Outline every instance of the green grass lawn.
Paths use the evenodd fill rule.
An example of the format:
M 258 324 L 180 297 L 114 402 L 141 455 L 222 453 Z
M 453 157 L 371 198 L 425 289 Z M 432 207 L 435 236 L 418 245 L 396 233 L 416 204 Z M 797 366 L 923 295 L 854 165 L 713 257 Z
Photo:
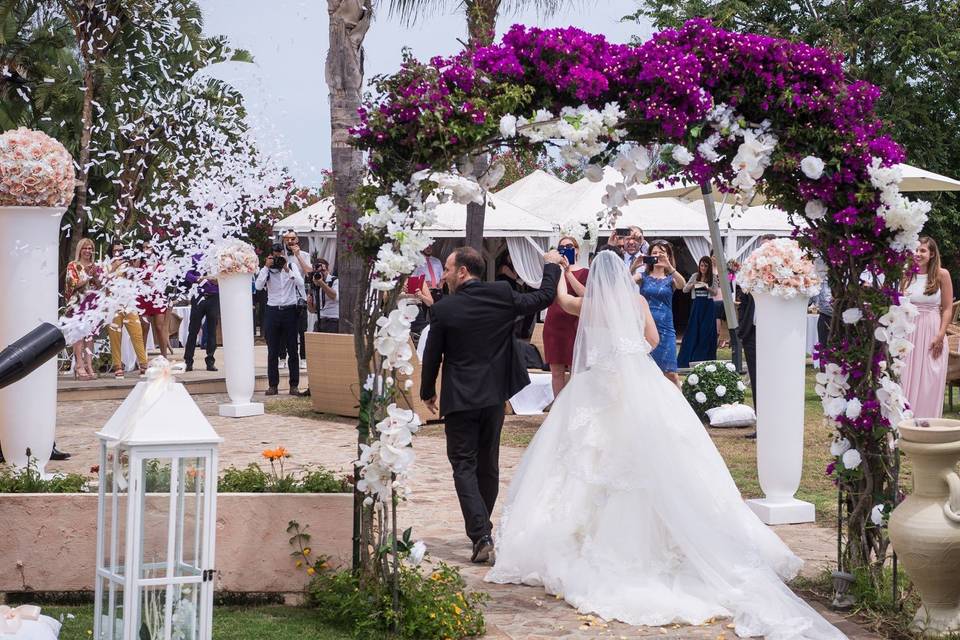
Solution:
M 322 625 L 317 620 L 314 612 L 306 608 L 275 606 L 256 607 L 218 607 L 214 610 L 213 625 L 213 639 L 218 640 L 351 640 L 352 636 L 347 633 Z M 59 640 L 87 640 L 92 637 L 93 621 L 93 605 L 65 607 L 43 607 L 43 613 L 57 619 L 64 615 L 63 625 Z M 67 614 L 73 614 L 74 619 L 66 618 Z

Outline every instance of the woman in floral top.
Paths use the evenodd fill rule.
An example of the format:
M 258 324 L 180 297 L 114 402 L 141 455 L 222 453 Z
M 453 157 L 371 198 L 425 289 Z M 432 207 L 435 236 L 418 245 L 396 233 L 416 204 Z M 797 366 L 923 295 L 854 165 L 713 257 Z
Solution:
M 87 311 L 96 307 L 101 285 L 101 269 L 94 261 L 94 243 L 88 238 L 82 238 L 77 245 L 75 259 L 67 265 L 65 279 L 66 316 L 71 317 L 77 314 L 81 315 Z M 94 380 L 97 376 L 93 368 L 93 346 L 94 336 L 90 335 L 72 344 L 75 363 L 74 374 L 76 378 L 83 380 Z

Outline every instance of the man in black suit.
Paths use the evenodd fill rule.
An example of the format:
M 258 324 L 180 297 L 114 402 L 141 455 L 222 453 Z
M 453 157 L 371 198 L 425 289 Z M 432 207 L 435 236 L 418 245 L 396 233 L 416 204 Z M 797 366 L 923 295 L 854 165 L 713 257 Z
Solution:
M 480 252 L 463 246 L 452 253 L 444 265 L 443 278 L 452 294 L 441 299 L 431 309 L 432 317 L 422 365 L 421 397 L 433 413 L 437 413 L 436 381 L 442 360 L 443 368 L 439 414 L 445 418 L 447 449 L 467 533 L 473 543 L 472 562 L 488 562 L 493 551 L 491 516 L 499 489 L 499 449 L 505 402 L 530 382 L 519 349 L 515 349 L 513 330 L 515 317 L 542 311 L 554 301 L 562 257 L 554 250 L 543 256 L 546 263 L 541 288 L 529 293 L 517 293 L 505 282 L 482 283 L 485 264 Z

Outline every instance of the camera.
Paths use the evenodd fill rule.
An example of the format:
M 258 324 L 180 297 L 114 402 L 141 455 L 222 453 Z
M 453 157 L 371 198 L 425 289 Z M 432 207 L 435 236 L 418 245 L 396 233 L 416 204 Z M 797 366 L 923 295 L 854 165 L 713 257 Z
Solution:
M 642 260 L 644 264 L 650 267 L 655 266 L 658 262 L 657 257 L 653 256 L 643 256 Z
M 286 264 L 286 258 L 281 255 L 276 255 L 285 253 L 283 245 L 279 243 L 272 244 L 272 252 L 273 264 L 272 269 L 280 270 L 283 269 Z

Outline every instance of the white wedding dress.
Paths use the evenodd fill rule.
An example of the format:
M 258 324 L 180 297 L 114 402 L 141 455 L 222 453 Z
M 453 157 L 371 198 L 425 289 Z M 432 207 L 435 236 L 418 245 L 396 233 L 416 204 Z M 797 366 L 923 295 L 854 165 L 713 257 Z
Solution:
M 737 635 L 782 640 L 840 639 L 844 637 L 782 582 L 795 576 L 803 562 L 746 507 L 723 461 L 701 423 L 677 388 L 664 377 L 648 354 L 650 347 L 643 337 L 642 315 L 635 288 L 622 262 L 612 252 L 601 252 L 594 260 L 586 287 L 575 349 L 573 375 L 525 453 L 513 477 L 496 540 L 496 564 L 485 577 L 489 582 L 541 585 L 583 612 L 636 625 L 699 624 L 713 617 L 732 617 Z

